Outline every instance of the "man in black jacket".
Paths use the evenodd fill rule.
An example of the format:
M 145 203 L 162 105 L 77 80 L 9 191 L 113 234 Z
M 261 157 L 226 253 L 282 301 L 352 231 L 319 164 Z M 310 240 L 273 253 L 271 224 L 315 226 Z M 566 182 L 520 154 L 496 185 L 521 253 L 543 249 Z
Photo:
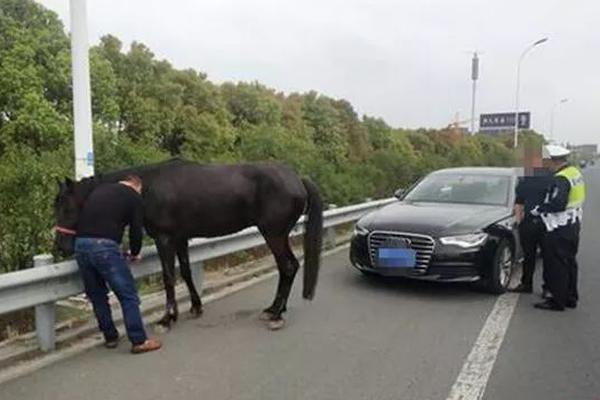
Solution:
M 536 265 L 537 255 L 537 251 L 541 246 L 545 231 L 544 225 L 540 217 L 531 214 L 532 210 L 543 203 L 547 188 L 550 184 L 553 176 L 549 170 L 539 168 L 534 170 L 533 175 L 524 177 L 519 183 L 516 190 L 515 211 L 519 225 L 519 236 L 524 258 L 523 263 L 523 270 L 520 284 L 510 291 L 522 293 L 532 293 L 533 287 L 533 277 Z M 544 271 L 544 282 L 543 287 L 545 293 L 546 291 L 546 275 Z
M 94 190 L 86 201 L 79 216 L 75 246 L 76 259 L 83 278 L 86 294 L 92 303 L 99 327 L 104 336 L 106 348 L 114 348 L 118 346 L 119 335 L 114 324 L 108 299 L 108 284 L 120 301 L 128 337 L 132 344 L 132 353 L 139 353 L 156 350 L 162 346 L 159 340 L 148 339 L 143 324 L 139 306 L 139 298 L 133 277 L 120 247 L 125 226 L 129 226 L 129 240 L 130 250 L 127 256 L 131 262 L 139 261 L 143 234 L 143 209 L 141 196 L 142 182 L 138 176 L 130 176 L 118 183 L 101 185 Z

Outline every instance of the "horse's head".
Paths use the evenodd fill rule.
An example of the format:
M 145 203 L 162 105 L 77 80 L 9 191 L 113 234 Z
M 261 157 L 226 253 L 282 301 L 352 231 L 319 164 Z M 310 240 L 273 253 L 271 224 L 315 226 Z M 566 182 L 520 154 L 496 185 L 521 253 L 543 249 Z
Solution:
M 55 201 L 54 208 L 55 222 L 56 220 L 55 231 L 55 249 L 61 256 L 68 256 L 74 254 L 74 243 L 76 232 L 76 227 L 81 209 L 86 199 L 93 187 L 93 183 L 91 179 L 85 179 L 79 182 L 76 182 L 67 177 L 64 182 L 58 182 L 59 189 Z

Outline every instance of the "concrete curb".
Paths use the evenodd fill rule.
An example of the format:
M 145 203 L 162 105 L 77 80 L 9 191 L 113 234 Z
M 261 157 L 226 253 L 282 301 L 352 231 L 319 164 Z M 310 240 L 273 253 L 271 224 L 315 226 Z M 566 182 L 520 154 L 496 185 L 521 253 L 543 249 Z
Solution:
M 63 333 L 57 337 L 57 350 L 51 353 L 43 353 L 37 349 L 36 344 L 28 344 L 24 346 L 17 343 L 13 351 L 5 351 L 5 357 L 0 360 L 0 384 L 28 374 L 47 366 L 84 352 L 104 343 L 102 336 L 98 333 L 95 321 L 87 323 L 80 327 Z M 269 265 L 263 265 L 233 277 L 212 282 L 203 287 L 202 304 L 208 304 L 248 288 L 277 276 L 276 266 L 271 262 Z M 155 325 L 162 317 L 164 312 L 164 293 L 147 295 L 142 298 L 142 312 L 147 326 Z M 187 290 L 183 285 L 178 285 L 176 295 L 182 310 L 190 306 Z M 323 251 L 322 256 L 328 256 L 348 248 L 350 244 L 346 243 L 330 250 Z M 114 319 L 118 328 L 123 332 L 123 322 L 121 313 L 114 310 Z

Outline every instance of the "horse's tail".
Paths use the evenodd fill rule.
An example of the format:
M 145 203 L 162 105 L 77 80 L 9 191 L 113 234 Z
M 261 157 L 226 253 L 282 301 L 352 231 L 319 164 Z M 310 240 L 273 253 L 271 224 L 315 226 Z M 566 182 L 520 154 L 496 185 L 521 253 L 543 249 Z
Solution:
M 307 219 L 305 224 L 304 245 L 304 269 L 303 298 L 312 300 L 314 296 L 318 277 L 320 262 L 320 256 L 322 247 L 323 227 L 323 204 L 318 187 L 308 179 L 301 179 L 308 194 L 307 203 Z

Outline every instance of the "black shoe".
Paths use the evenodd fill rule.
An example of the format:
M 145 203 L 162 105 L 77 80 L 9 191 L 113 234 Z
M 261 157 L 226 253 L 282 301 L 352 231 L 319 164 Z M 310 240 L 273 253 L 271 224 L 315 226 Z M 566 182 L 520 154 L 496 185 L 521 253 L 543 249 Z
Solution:
M 528 285 L 520 284 L 514 288 L 508 290 L 509 292 L 520 293 L 532 293 L 533 289 L 532 290 L 532 286 Z
M 569 301 L 564 305 L 568 308 L 574 309 L 577 308 L 577 301 Z
M 553 301 L 548 300 L 546 301 L 534 304 L 534 307 L 538 309 L 553 311 L 564 311 L 564 307 L 557 304 Z
M 118 347 L 120 338 L 118 337 L 117 337 L 113 339 L 106 339 L 104 345 L 107 349 L 114 349 Z

